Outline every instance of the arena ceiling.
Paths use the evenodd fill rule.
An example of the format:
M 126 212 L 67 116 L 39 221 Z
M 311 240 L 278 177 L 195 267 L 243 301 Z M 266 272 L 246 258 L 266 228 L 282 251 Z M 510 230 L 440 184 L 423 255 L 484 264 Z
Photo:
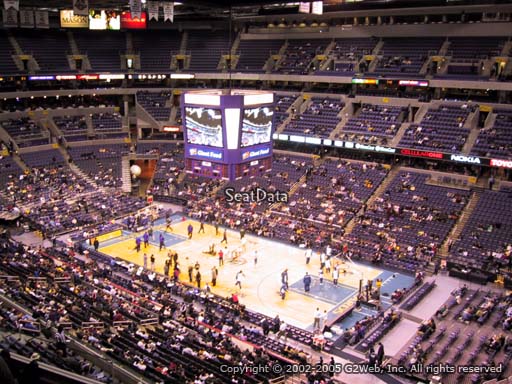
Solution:
M 369 8 L 390 8 L 436 6 L 449 5 L 465 5 L 498 4 L 509 3 L 511 0 L 324 0 L 324 7 L 355 10 Z M 185 9 L 202 9 L 206 8 L 215 9 L 223 9 L 247 7 L 253 7 L 260 10 L 263 7 L 268 9 L 275 8 L 290 8 L 298 6 L 298 0 L 279 0 L 275 1 L 263 0 L 182 0 L 175 2 L 176 10 Z M 65 9 L 71 7 L 72 0 L 20 0 L 20 6 L 54 9 Z M 108 9 L 129 9 L 129 0 L 89 0 L 89 8 Z
M 254 16 L 275 15 L 290 15 L 298 13 L 298 1 L 284 0 L 271 1 L 267 0 L 183 0 L 175 2 L 175 16 L 180 21 L 195 21 L 211 19 L 225 19 L 229 17 L 235 19 Z M 358 11 L 397 8 L 403 8 L 484 5 L 489 6 L 510 3 L 510 0 L 324 0 L 324 14 L 328 12 Z M 61 9 L 71 9 L 72 0 L 20 0 L 20 6 L 47 9 L 55 12 Z M 129 10 L 129 0 L 89 0 L 89 7 L 95 9 Z

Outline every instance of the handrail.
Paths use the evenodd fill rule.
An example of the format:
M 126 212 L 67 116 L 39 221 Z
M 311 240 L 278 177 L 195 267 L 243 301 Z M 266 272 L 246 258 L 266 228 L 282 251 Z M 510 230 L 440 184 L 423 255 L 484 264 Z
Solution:
M 94 359 L 93 363 L 102 369 L 107 371 L 107 368 L 116 370 L 116 376 L 122 375 L 125 379 L 129 379 L 131 384 L 148 383 L 147 379 L 143 378 L 143 377 L 132 372 L 125 367 L 111 360 L 104 354 L 92 349 L 88 346 L 68 336 L 71 342 L 70 346 L 74 347 L 81 354 L 87 355 Z M 4 302 L 10 307 L 14 308 L 26 315 L 32 315 L 32 313 L 22 306 L 16 303 L 9 298 L 2 294 L 0 294 L 0 301 Z M 52 370 L 58 367 L 49 366 Z M 85 382 L 88 383 L 96 383 L 96 381 L 91 382 Z
M 49 373 L 57 375 L 71 379 L 76 382 L 86 384 L 103 384 L 103 382 L 79 375 L 75 373 L 68 371 L 62 369 L 52 365 L 47 364 L 42 362 L 38 362 L 38 368 Z M 10 353 L 11 358 L 19 362 L 27 365 L 31 363 L 32 359 L 18 354 L 14 352 Z M 44 376 L 43 374 L 39 376 Z

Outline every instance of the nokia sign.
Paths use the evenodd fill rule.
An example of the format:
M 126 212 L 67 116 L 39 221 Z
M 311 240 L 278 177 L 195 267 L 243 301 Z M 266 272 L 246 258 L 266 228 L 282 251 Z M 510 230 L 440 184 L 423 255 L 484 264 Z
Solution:
M 481 164 L 480 158 L 478 157 L 471 156 L 457 155 L 452 154 L 450 157 L 450 160 L 458 162 L 468 163 L 475 164 Z

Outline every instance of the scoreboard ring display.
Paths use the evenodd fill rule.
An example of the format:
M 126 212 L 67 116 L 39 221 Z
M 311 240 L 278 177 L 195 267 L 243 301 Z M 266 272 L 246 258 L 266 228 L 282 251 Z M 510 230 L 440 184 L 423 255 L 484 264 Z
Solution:
M 218 90 L 202 90 L 188 92 L 182 95 L 181 106 L 182 108 L 186 172 L 208 177 L 233 180 L 240 177 L 260 174 L 272 168 L 272 140 L 274 120 L 274 96 L 272 92 L 238 90 L 229 92 Z

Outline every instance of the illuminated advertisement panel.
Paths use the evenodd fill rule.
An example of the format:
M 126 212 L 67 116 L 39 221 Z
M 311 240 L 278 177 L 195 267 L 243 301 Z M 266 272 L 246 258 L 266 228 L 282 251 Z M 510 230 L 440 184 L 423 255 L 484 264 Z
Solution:
M 190 144 L 200 145 L 223 148 L 222 116 L 221 111 L 222 110 L 202 107 L 185 107 L 185 121 L 187 141 Z
M 270 156 L 270 147 L 263 147 L 265 148 L 261 148 L 253 150 L 247 150 L 242 152 L 242 161 L 249 160 L 266 156 Z
M 474 164 L 478 164 L 478 165 L 482 164 L 482 162 L 480 158 L 476 156 L 470 156 L 454 154 L 447 154 L 445 158 L 455 162 L 465 163 Z
M 257 107 L 259 108 L 245 109 L 242 124 L 242 128 L 241 147 L 246 147 L 270 142 L 271 138 L 271 134 L 273 117 L 273 109 L 269 107 Z
M 494 167 L 505 168 L 507 168 L 512 169 L 512 160 L 495 159 L 491 159 L 490 161 L 490 165 Z
M 426 80 L 399 80 L 399 82 L 398 82 L 400 86 L 410 86 L 427 87 L 429 86 L 429 82 Z
M 88 28 L 89 24 L 89 20 L 87 15 L 74 15 L 73 10 L 60 10 L 60 23 L 62 28 Z
M 221 161 L 223 158 L 223 150 L 207 149 L 196 147 L 189 147 L 187 151 L 188 156 L 202 158 L 212 160 L 216 160 Z
M 359 78 L 353 78 L 352 80 L 352 84 L 368 84 L 377 85 L 379 84 L 379 80 L 377 79 Z
M 90 10 L 89 15 L 89 30 L 120 30 L 120 15 L 116 11 L 106 10 Z
M 141 12 L 141 17 L 139 18 L 132 18 L 132 16 L 130 12 L 122 12 L 121 17 L 120 25 L 122 29 L 146 29 L 147 23 L 147 17 L 145 12 Z
M 417 150 L 411 149 L 400 149 L 400 154 L 408 156 L 427 158 L 438 159 L 443 159 L 443 153 L 428 151 Z
M 38 81 L 45 80 L 55 80 L 55 76 L 51 75 L 38 75 L 34 76 L 29 76 L 29 81 L 33 81 L 40 80 Z

